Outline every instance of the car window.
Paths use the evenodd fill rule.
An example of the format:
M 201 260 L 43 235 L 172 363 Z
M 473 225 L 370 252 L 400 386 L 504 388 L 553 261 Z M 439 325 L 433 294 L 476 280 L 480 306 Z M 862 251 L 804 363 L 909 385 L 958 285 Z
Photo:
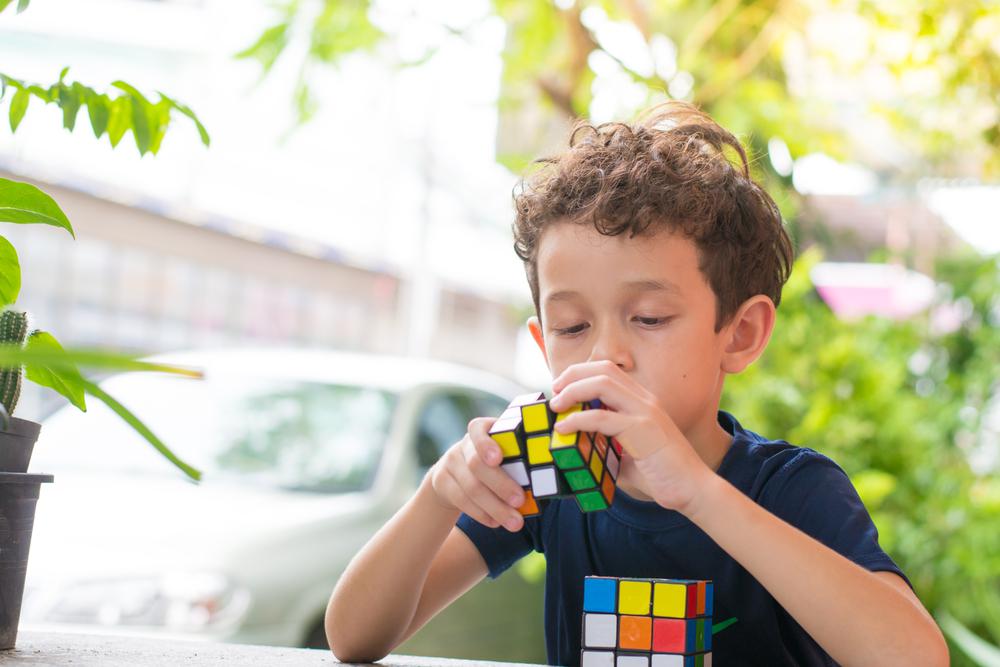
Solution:
M 149 428 L 181 458 L 202 471 L 206 482 L 216 480 L 288 490 L 333 493 L 365 490 L 371 485 L 382 454 L 397 396 L 382 390 L 356 385 L 311 382 L 244 375 L 207 373 L 203 381 L 152 374 L 134 374 L 110 378 L 101 384 L 108 393 L 121 399 Z M 68 405 L 45 420 L 31 468 L 52 473 L 62 469 L 95 469 L 133 474 L 166 475 L 179 474 L 147 442 L 100 402 L 90 401 L 86 415 Z
M 419 419 L 416 448 L 421 476 L 449 448 L 465 435 L 469 421 L 476 417 L 494 417 L 499 415 L 507 405 L 507 401 L 499 396 L 474 390 L 449 390 L 435 394 L 426 401 Z

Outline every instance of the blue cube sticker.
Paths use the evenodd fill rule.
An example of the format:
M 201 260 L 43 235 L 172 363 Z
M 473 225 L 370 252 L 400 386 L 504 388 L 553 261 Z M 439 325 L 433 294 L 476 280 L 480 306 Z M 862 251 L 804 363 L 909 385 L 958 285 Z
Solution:
M 617 580 L 612 578 L 585 577 L 583 610 L 590 612 L 616 613 L 616 600 Z

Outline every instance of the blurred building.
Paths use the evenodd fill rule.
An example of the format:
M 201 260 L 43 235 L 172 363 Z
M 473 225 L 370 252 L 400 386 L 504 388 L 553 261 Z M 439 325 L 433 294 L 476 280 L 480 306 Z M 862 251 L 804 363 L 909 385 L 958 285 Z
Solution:
M 65 344 L 112 348 L 145 353 L 200 346 L 253 343 L 311 346 L 400 354 L 407 354 L 406 278 L 387 270 L 349 264 L 331 247 L 219 217 L 185 221 L 166 214 L 167 204 L 148 200 L 127 205 L 74 188 L 34 182 L 58 201 L 75 227 L 76 241 L 63 230 L 41 225 L 10 225 L 3 232 L 21 254 L 23 285 L 18 304 L 32 313 L 32 326 L 50 331 Z M 511 377 L 514 373 L 517 322 L 512 306 L 454 286 L 439 285 L 437 315 L 431 335 L 429 355 L 482 367 Z M 22 409 L 43 398 L 29 385 Z M 33 407 L 42 412 L 59 400 Z M 0 171 L 0 178 L 25 178 Z
M 278 17 L 265 2 L 98 0 L 85 6 L 68 0 L 53 0 L 18 14 L 5 12 L 0 28 L 0 56 L 4 73 L 47 86 L 70 64 L 69 77 L 104 91 L 121 78 L 150 95 L 160 89 L 193 108 L 213 136 L 210 149 L 202 146 L 191 122 L 177 115 L 157 156 L 139 156 L 129 133 L 115 150 L 91 134 L 86 112 L 81 109 L 73 134 L 61 129 L 61 112 L 33 101 L 17 134 L 0 133 L 0 176 L 37 183 L 64 207 L 78 238 L 42 225 L 5 225 L 4 233 L 19 252 L 24 278 L 18 305 L 33 314 L 35 326 L 51 331 L 62 343 L 149 352 L 212 344 L 266 342 L 430 356 L 474 365 L 514 378 L 523 367 L 517 335 L 531 298 L 510 237 L 512 174 L 496 164 L 494 148 L 503 26 L 486 21 L 474 41 L 448 40 L 420 67 L 397 68 L 398 56 L 383 49 L 310 76 L 321 111 L 305 126 L 295 124 L 296 38 L 265 80 L 257 63 L 233 58 Z M 19 412 L 31 419 L 59 400 L 29 384 Z M 410 19 L 408 44 L 419 36 L 419 21 Z
M 803 231 L 802 245 L 821 242 L 830 261 L 864 262 L 873 251 L 885 249 L 890 256 L 906 263 L 923 273 L 933 276 L 933 262 L 935 257 L 947 254 L 967 245 L 965 241 L 934 211 L 918 197 L 893 197 L 881 195 L 821 194 L 810 194 L 805 197 L 800 217 L 800 225 Z

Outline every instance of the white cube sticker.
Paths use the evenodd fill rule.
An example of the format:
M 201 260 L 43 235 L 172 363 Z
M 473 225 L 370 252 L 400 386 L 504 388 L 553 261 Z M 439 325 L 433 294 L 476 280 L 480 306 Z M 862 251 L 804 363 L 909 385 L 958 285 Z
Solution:
M 523 487 L 527 487 L 530 483 L 525 465 L 522 461 L 515 461 L 501 465 L 503 470 L 517 483 Z
M 650 667 L 648 655 L 618 655 L 617 660 L 617 667 Z
M 531 482 L 532 490 L 536 498 L 558 495 L 558 486 L 556 472 L 556 468 L 547 465 L 546 467 L 536 468 L 531 471 Z
M 607 452 L 606 467 L 612 479 L 613 480 L 617 481 L 619 470 L 619 460 L 613 449 L 609 448 Z
M 582 652 L 581 667 L 614 667 L 615 659 L 615 653 L 606 651 L 593 651 L 585 650 Z
M 653 654 L 651 667 L 684 667 L 684 655 L 668 654 Z
M 615 648 L 617 644 L 617 614 L 602 614 L 584 613 L 584 647 L 588 648 L 603 647 Z

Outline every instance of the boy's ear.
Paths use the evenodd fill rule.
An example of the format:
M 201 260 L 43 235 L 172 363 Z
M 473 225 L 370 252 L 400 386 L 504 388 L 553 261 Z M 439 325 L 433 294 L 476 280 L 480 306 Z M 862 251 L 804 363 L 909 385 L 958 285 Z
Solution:
M 721 368 L 724 372 L 732 374 L 741 372 L 762 354 L 767 345 L 775 323 L 776 309 L 770 298 L 765 295 L 755 295 L 743 303 L 731 321 L 722 331 L 725 336 Z
M 547 365 L 549 365 L 544 339 L 539 319 L 535 316 L 531 316 L 527 321 L 527 325 L 528 329 L 539 348 Z

